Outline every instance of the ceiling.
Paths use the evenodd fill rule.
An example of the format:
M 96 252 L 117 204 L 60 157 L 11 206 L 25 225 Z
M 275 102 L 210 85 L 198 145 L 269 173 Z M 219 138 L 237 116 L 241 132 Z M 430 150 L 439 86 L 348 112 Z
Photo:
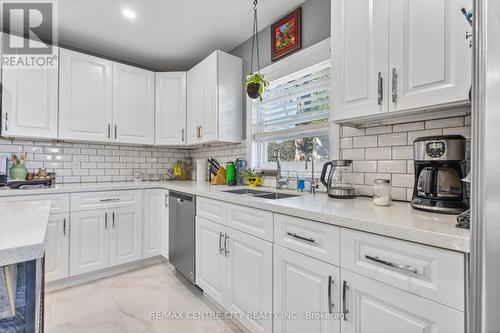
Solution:
M 229 51 L 252 36 L 253 20 L 253 0 L 84 0 L 58 0 L 58 39 L 60 44 L 161 71 L 184 70 L 188 69 L 215 50 Z M 304 1 L 305 0 L 259 0 L 259 27 L 266 27 Z M 121 13 L 124 8 L 129 9 L 136 13 L 136 19 L 128 19 Z

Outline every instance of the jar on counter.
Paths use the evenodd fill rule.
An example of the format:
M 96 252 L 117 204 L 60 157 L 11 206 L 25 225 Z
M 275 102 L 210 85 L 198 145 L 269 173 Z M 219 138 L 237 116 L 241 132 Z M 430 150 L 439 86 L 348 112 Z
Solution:
M 373 190 L 373 203 L 377 206 L 390 206 L 392 201 L 391 194 L 391 185 L 390 180 L 382 179 L 377 179 L 374 181 Z

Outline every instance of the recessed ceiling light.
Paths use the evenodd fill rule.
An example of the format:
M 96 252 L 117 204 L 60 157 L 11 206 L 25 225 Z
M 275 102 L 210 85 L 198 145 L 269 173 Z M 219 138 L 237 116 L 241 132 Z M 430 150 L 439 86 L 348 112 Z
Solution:
M 137 16 L 135 12 L 135 11 L 132 10 L 128 8 L 124 8 L 122 11 L 122 15 L 128 19 L 133 20 L 135 20 Z

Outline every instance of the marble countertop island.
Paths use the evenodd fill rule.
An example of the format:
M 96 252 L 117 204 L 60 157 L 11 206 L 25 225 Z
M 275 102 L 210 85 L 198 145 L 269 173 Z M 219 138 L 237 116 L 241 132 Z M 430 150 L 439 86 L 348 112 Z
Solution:
M 0 202 L 0 267 L 20 262 L 41 258 L 44 254 L 45 239 L 51 206 L 51 201 L 40 198 L 40 200 L 32 201 L 4 202 Z
M 393 202 L 390 207 L 378 207 L 372 204 L 372 198 L 360 197 L 353 199 L 333 199 L 322 193 L 312 195 L 307 193 L 289 198 L 275 200 L 252 197 L 224 192 L 239 187 L 213 186 L 205 182 L 183 181 L 165 181 L 163 182 L 127 182 L 105 183 L 84 183 L 59 185 L 49 189 L 25 190 L 6 190 L 0 191 L 0 203 L 3 197 L 26 195 L 84 192 L 95 191 L 107 191 L 158 188 L 182 192 L 199 196 L 251 207 L 325 223 L 428 245 L 466 253 L 469 253 L 469 231 L 456 228 L 456 216 L 439 214 L 419 211 L 414 209 L 407 202 Z M 268 188 L 256 188 L 259 190 L 276 192 L 276 190 Z

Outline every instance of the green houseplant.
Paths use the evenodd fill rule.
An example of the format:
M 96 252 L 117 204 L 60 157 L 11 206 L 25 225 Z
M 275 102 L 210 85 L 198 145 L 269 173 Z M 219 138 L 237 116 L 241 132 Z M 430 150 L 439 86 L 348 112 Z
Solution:
M 262 184 L 262 177 L 261 172 L 258 172 L 252 169 L 249 168 L 241 171 L 241 175 L 245 178 L 246 178 L 249 186 L 254 187 Z
M 251 73 L 247 75 L 246 83 L 247 87 L 247 93 L 250 98 L 255 99 L 259 98 L 262 103 L 262 94 L 265 90 L 269 88 L 269 82 L 264 78 L 264 74 L 258 72 L 256 73 Z

